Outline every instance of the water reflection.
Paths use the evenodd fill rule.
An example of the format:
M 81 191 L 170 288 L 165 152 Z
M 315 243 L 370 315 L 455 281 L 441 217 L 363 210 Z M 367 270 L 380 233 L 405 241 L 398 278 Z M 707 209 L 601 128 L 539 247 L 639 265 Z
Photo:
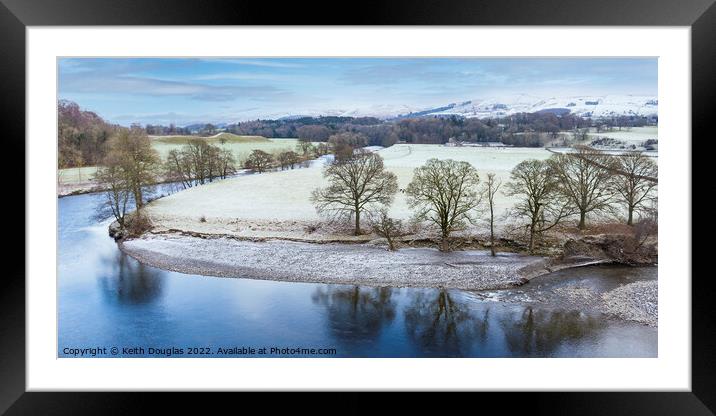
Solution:
M 338 286 L 318 286 L 312 296 L 312 301 L 316 304 L 324 306 L 326 310 L 326 317 L 331 334 L 337 341 L 342 343 L 346 346 L 354 346 L 373 342 L 378 338 L 384 326 L 388 325 L 394 320 L 396 313 L 396 303 L 392 296 L 395 289 L 384 287 L 366 287 L 354 286 L 350 287 Z
M 121 304 L 145 304 L 150 303 L 161 297 L 165 277 L 163 271 L 145 265 L 135 260 L 117 249 L 114 255 L 103 258 L 104 270 L 102 275 L 97 278 L 106 297 Z
M 525 307 L 522 311 L 510 312 L 504 314 L 500 319 L 500 325 L 503 330 L 507 347 L 512 355 L 517 357 L 538 356 L 550 356 L 566 343 L 575 343 L 587 339 L 596 338 L 605 326 L 605 319 L 583 314 L 579 311 L 548 310 L 542 309 L 537 310 L 531 307 Z
M 475 343 L 485 344 L 488 336 L 490 316 L 490 308 L 486 307 L 478 312 L 472 311 L 466 305 L 455 299 L 449 290 L 443 289 L 422 291 L 414 296 L 404 312 L 406 332 L 412 341 L 419 346 L 423 353 L 445 356 L 459 356 L 466 355 L 473 348 Z
M 262 345 L 337 347 L 339 357 L 392 357 L 451 356 L 484 357 L 583 356 L 592 357 L 657 356 L 657 332 L 655 328 L 610 319 L 598 314 L 587 315 L 576 311 L 553 310 L 542 304 L 523 302 L 518 299 L 539 299 L 540 294 L 564 286 L 583 286 L 602 292 L 636 280 L 656 279 L 656 269 L 635 269 L 619 267 L 581 269 L 542 278 L 516 290 L 512 301 L 492 302 L 466 291 L 441 289 L 389 288 L 279 282 L 190 276 L 148 267 L 121 253 L 107 234 L 105 223 L 98 223 L 92 214 L 101 194 L 65 197 L 59 200 L 58 283 L 58 345 L 61 356 L 62 346 L 103 345 L 136 345 L 140 346 L 173 345 Z

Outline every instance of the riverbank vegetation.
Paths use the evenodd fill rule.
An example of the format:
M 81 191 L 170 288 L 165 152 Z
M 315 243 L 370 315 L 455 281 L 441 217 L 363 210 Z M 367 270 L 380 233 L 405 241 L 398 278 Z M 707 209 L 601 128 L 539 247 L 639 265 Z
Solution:
M 642 249 L 647 239 L 656 233 L 656 191 L 658 171 L 654 161 L 638 152 L 614 156 L 587 147 L 580 147 L 574 152 L 553 155 L 547 160 L 527 159 L 513 168 L 503 194 L 514 198 L 515 202 L 502 218 L 504 233 L 522 240 L 526 235 L 526 251 L 533 254 L 537 244 L 544 242 L 545 233 L 559 230 L 563 237 L 570 233 L 566 231 L 574 219 L 578 231 L 587 229 L 587 217 L 599 221 L 619 219 L 632 229 L 629 238 L 620 242 L 628 253 L 635 253 Z M 490 250 L 495 253 L 495 198 L 501 184 L 494 173 L 488 173 L 484 182 L 471 164 L 450 159 L 442 160 L 432 158 L 414 170 L 412 178 L 404 192 L 412 212 L 412 221 L 420 226 L 436 229 L 438 238 L 438 248 L 442 251 L 450 251 L 464 242 L 464 238 L 450 239 L 453 234 L 478 223 L 478 218 L 487 217 L 489 225 Z M 318 188 L 314 193 L 313 201 L 320 215 L 326 212 L 326 203 L 342 200 L 344 205 L 341 209 L 342 220 L 356 220 L 355 235 L 360 235 L 358 206 L 374 211 L 375 205 L 362 205 L 352 199 L 361 191 L 384 183 L 376 174 L 365 175 L 360 182 L 344 171 L 369 172 L 361 167 L 366 155 L 362 151 L 346 161 L 337 159 L 324 170 L 327 176 L 334 176 L 348 185 L 341 187 Z M 375 200 L 382 214 L 368 217 L 378 218 L 378 224 L 372 227 L 386 234 L 387 210 L 397 189 L 391 186 L 381 186 L 381 199 Z M 372 154 L 371 159 L 383 171 L 382 159 L 378 154 Z M 634 212 L 640 212 L 638 223 L 634 222 Z M 391 249 L 395 242 L 388 242 Z
M 387 149 L 357 150 L 351 159 L 327 158 L 297 170 L 275 167 L 261 174 L 244 176 L 186 190 L 158 200 L 148 206 L 148 215 L 152 220 L 155 233 L 180 232 L 190 235 L 210 237 L 223 235 L 234 238 L 255 240 L 276 239 L 311 242 L 378 243 L 394 247 L 423 247 L 431 245 L 445 251 L 460 249 L 493 249 L 497 252 L 521 252 L 555 256 L 563 252 L 564 244 L 571 239 L 580 239 L 594 232 L 617 235 L 610 243 L 624 248 L 623 259 L 630 264 L 654 262 L 653 249 L 656 239 L 656 177 L 639 176 L 632 178 L 653 183 L 633 211 L 632 225 L 628 225 L 628 203 L 618 191 L 620 182 L 631 176 L 621 168 L 621 158 L 644 158 L 656 174 L 656 162 L 637 153 L 612 156 L 596 150 L 583 149 L 564 156 L 552 154 L 546 150 L 463 148 L 429 145 L 397 145 Z M 596 166 L 611 173 L 604 192 L 609 194 L 608 208 L 588 211 L 581 229 L 579 209 L 569 188 L 554 171 L 563 163 L 573 164 L 575 160 L 602 160 Z M 416 175 L 416 170 L 441 178 L 438 186 L 421 187 L 421 175 Z M 362 204 L 361 190 L 381 189 L 381 199 Z M 458 169 L 440 169 L 437 165 L 465 166 L 475 180 L 463 181 Z M 395 175 L 397 186 L 379 186 L 381 181 L 373 181 L 380 171 L 386 178 Z M 619 253 L 602 247 L 593 251 L 605 258 Z M 410 188 L 416 190 L 414 194 L 423 198 L 420 205 L 412 205 Z M 469 200 L 469 208 L 459 222 L 462 203 Z M 365 169 L 364 162 L 368 160 L 383 169 Z M 447 224 L 448 235 L 443 239 L 441 224 Z M 344 184 L 332 187 L 332 178 Z M 421 217 L 421 210 L 433 213 Z M 579 255 L 590 256 L 586 248 Z M 433 155 L 438 162 L 428 164 Z M 434 195 L 432 203 L 426 195 Z M 432 189 L 432 194 L 420 193 Z M 458 184 L 451 190 L 449 184 Z M 358 210 L 358 228 L 355 214 Z

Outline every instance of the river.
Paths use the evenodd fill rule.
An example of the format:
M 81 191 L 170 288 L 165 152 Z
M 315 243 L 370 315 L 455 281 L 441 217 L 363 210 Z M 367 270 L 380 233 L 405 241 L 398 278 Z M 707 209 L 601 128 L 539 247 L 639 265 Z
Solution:
M 58 198 L 58 357 L 73 357 L 83 348 L 104 348 L 97 357 L 217 357 L 222 356 L 299 357 L 655 357 L 657 353 L 657 328 L 613 318 L 602 314 L 544 302 L 540 295 L 554 287 L 587 286 L 602 292 L 641 279 L 656 279 L 656 268 L 590 267 L 559 272 L 508 291 L 476 292 L 426 288 L 384 288 L 209 277 L 171 272 L 143 265 L 119 251 L 107 232 L 108 220 L 96 220 L 93 213 L 102 195 L 87 194 Z

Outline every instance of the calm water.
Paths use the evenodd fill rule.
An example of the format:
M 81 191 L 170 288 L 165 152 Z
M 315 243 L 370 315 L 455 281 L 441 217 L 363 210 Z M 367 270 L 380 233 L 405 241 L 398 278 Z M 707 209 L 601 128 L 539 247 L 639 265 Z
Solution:
M 94 351 L 101 357 L 130 356 L 130 350 L 141 356 L 197 356 L 188 354 L 208 352 L 216 357 L 220 347 L 234 356 L 400 357 L 618 357 L 623 356 L 652 357 L 657 355 L 657 329 L 573 310 L 541 305 L 534 301 L 542 291 L 558 285 L 589 286 L 605 291 L 631 281 L 656 278 L 656 270 L 600 267 L 574 270 L 543 278 L 512 291 L 480 292 L 434 289 L 380 288 L 207 277 L 169 272 L 143 265 L 120 252 L 107 234 L 108 221 L 100 222 L 91 218 L 100 196 L 92 194 L 59 198 L 58 356 L 73 356 L 73 351 L 90 348 L 106 348 Z M 289 351 L 271 353 L 271 348 L 310 348 L 327 350 L 327 354 L 315 355 Z M 119 354 L 112 355 L 112 347 L 118 348 Z

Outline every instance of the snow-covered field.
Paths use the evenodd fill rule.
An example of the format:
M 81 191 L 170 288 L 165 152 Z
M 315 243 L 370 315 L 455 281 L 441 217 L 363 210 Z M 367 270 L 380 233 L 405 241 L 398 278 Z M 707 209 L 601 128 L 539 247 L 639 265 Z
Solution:
M 243 176 L 188 189 L 155 201 L 146 208 L 158 230 L 174 229 L 209 234 L 226 234 L 247 237 L 273 237 L 312 240 L 346 238 L 345 234 L 332 236 L 325 229 L 318 233 L 308 233 L 305 228 L 317 225 L 320 221 L 309 199 L 312 190 L 325 184 L 321 163 L 314 163 L 311 167 Z M 430 158 L 451 159 L 466 161 L 474 165 L 482 177 L 491 171 L 505 183 L 509 178 L 509 171 L 523 159 L 547 159 L 551 153 L 542 148 L 482 148 L 448 147 L 440 145 L 415 145 L 401 144 L 377 151 L 384 159 L 386 168 L 398 175 L 399 189 L 405 189 L 412 178 L 414 169 L 422 165 Z M 398 192 L 389 212 L 396 218 L 409 219 L 412 213 L 402 192 Z M 496 203 L 497 212 L 501 214 L 513 204 L 513 200 L 499 193 Z M 205 222 L 200 221 L 201 216 L 205 218 Z
M 66 185 L 76 184 L 80 183 L 91 182 L 97 168 L 94 166 L 87 166 L 89 167 L 76 168 L 58 169 L 58 180 L 59 184 Z
M 97 187 L 97 182 L 93 179 L 97 169 L 95 166 L 87 166 L 89 167 L 60 169 L 57 172 L 57 187 L 58 195 L 67 195 L 76 192 L 84 192 L 89 191 Z
M 258 149 L 272 154 L 276 154 L 283 151 L 291 150 L 295 151 L 298 139 L 286 139 L 280 138 L 270 139 L 260 138 L 260 140 L 250 141 L 228 141 L 222 145 L 218 140 L 212 143 L 221 147 L 226 148 L 231 150 L 238 163 L 243 162 L 253 150 Z M 96 171 L 96 166 L 87 166 L 89 167 L 78 168 L 60 169 L 58 172 L 58 183 L 60 194 L 64 194 L 79 190 L 88 190 L 95 186 L 93 176 Z M 157 150 L 162 160 L 165 160 L 169 152 L 174 149 L 180 149 L 185 143 L 177 141 L 163 141 L 159 136 L 154 136 L 152 142 L 152 147 Z
M 624 142 L 629 145 L 630 144 L 640 145 L 645 141 L 651 139 L 658 139 L 658 126 L 647 126 L 645 127 L 635 127 L 628 130 L 626 129 L 602 132 L 597 132 L 593 130 L 588 133 L 589 139 L 604 138 L 610 138 Z
M 256 149 L 264 151 L 273 154 L 283 151 L 291 150 L 295 151 L 298 140 L 296 139 L 273 138 L 254 141 L 238 142 L 240 141 L 228 141 L 223 144 L 217 142 L 212 144 L 231 150 L 236 160 L 240 162 L 246 159 L 251 152 Z M 185 144 L 179 143 L 166 142 L 159 140 L 152 140 L 152 147 L 158 151 L 162 160 L 166 159 L 168 154 L 171 150 L 180 148 Z

